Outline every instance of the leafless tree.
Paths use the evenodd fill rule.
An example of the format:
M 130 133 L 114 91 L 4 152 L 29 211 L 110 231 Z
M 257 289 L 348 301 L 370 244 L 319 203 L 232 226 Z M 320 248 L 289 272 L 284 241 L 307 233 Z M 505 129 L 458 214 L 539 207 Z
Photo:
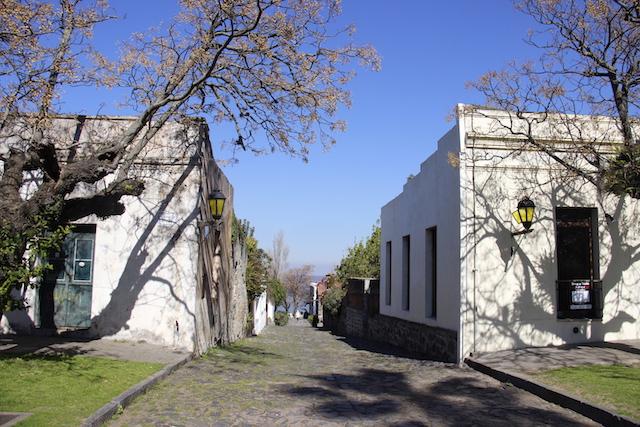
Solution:
M 311 276 L 314 267 L 310 265 L 304 265 L 304 266 L 287 270 L 283 276 L 283 284 L 287 292 L 289 298 L 295 310 L 298 306 L 309 297 L 309 285 L 311 282 Z M 289 311 L 290 305 L 287 301 L 285 305 L 286 310 Z
M 524 0 L 517 3 L 517 7 L 535 20 L 542 30 L 530 33 L 528 42 L 542 51 L 539 60 L 519 64 L 513 63 L 501 71 L 490 71 L 471 85 L 484 94 L 488 104 L 510 112 L 500 123 L 501 130 L 520 136 L 525 146 L 545 152 L 572 175 L 581 177 L 596 186 L 600 191 L 640 198 L 640 153 L 638 135 L 640 98 L 640 5 L 637 0 L 568 0 L 564 1 Z M 541 134 L 570 141 L 570 146 L 560 150 Z M 621 140 L 620 148 L 612 153 L 608 143 Z
M 283 276 L 288 264 L 289 248 L 285 241 L 284 233 L 281 229 L 276 235 L 273 240 L 272 250 L 270 254 L 272 260 L 271 265 L 271 276 L 283 282 Z
M 113 18 L 104 0 L 0 0 L 0 164 L 0 231 L 12 241 L 0 248 L 0 311 L 17 305 L 8 295 L 13 286 L 29 284 L 24 275 L 16 275 L 14 269 L 21 264 L 28 246 L 70 221 L 94 214 L 103 217 L 121 214 L 125 208 L 121 197 L 141 195 L 145 182 L 133 173 L 147 145 L 168 121 L 192 122 L 194 116 L 205 116 L 211 123 L 230 122 L 235 128 L 234 146 L 258 153 L 280 151 L 306 159 L 312 143 L 334 144 L 333 134 L 345 125 L 334 117 L 339 106 L 350 104 L 345 85 L 354 74 L 348 63 L 355 60 L 378 69 L 378 57 L 371 47 L 353 45 L 349 40 L 350 29 L 331 31 L 331 24 L 341 11 L 337 0 L 181 0 L 179 13 L 171 22 L 154 33 L 135 34 L 123 44 L 121 57 L 115 61 L 90 46 L 94 26 Z M 55 127 L 55 118 L 61 111 L 66 88 L 82 85 L 125 88 L 131 93 L 126 103 L 139 114 L 122 131 L 103 140 L 83 144 Z M 26 199 L 21 191 L 29 174 L 36 176 L 37 187 Z M 81 198 L 72 193 L 79 185 L 85 189 Z

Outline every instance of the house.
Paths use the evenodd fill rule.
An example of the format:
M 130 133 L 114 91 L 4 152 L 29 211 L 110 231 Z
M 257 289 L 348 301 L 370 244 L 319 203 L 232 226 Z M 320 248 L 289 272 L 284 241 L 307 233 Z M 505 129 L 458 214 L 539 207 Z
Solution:
M 439 140 L 436 151 L 421 164 L 419 173 L 407 180 L 402 192 L 381 209 L 381 254 L 380 313 L 408 330 L 407 335 L 422 334 L 434 343 L 434 351 L 447 360 L 460 362 L 472 354 L 527 347 L 640 338 L 640 205 L 637 200 L 598 193 L 594 185 L 571 173 L 548 154 L 523 143 L 527 121 L 534 123 L 533 132 L 551 153 L 569 162 L 581 162 L 588 153 L 578 152 L 572 142 L 569 129 L 579 130 L 598 152 L 614 154 L 622 142 L 614 121 L 605 117 L 571 116 L 571 124 L 551 117 L 541 121 L 521 119 L 507 112 L 459 104 L 456 125 Z M 535 213 L 529 232 L 513 219 L 519 205 L 534 203 Z
M 243 274 L 233 268 L 237 252 L 231 243 L 231 215 L 233 204 L 233 189 L 213 158 L 206 124 L 201 120 L 189 124 L 167 123 L 151 141 L 135 167 L 134 175 L 145 179 L 145 190 L 139 197 L 125 196 L 122 200 L 126 207 L 125 214 L 104 218 L 89 216 L 75 224 L 61 251 L 50 259 L 55 268 L 36 289 L 29 289 L 23 294 L 28 306 L 27 311 L 4 313 L 0 332 L 39 333 L 48 305 L 43 303 L 45 289 L 52 290 L 55 326 L 60 330 L 79 330 L 87 336 L 146 342 L 202 353 L 212 345 L 233 341 L 243 335 L 246 321 L 247 305 Z M 91 149 L 92 145 L 117 137 L 134 118 L 65 116 L 54 119 L 55 132 L 73 142 L 76 149 Z M 221 191 L 226 198 L 226 207 L 220 221 L 214 224 L 207 197 L 215 190 Z M 60 146 L 61 156 L 72 156 L 72 150 Z M 12 141 L 1 139 L 0 146 L 7 146 Z

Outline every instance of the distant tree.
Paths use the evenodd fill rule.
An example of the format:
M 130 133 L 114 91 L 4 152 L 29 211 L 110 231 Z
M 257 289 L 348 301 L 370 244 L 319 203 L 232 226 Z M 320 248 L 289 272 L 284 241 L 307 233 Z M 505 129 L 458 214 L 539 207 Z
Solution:
M 380 271 L 380 236 L 381 230 L 379 226 L 374 226 L 371 234 L 366 240 L 358 242 L 347 250 L 347 254 L 345 255 L 336 269 L 336 273 L 337 279 L 344 283 L 349 277 L 379 277 Z
M 341 307 L 342 301 L 346 294 L 346 289 L 342 286 L 343 282 L 338 278 L 336 274 L 328 274 L 324 280 L 327 286 L 327 289 L 322 296 L 321 301 L 324 309 L 333 315 L 337 315 Z
M 113 59 L 95 49 L 89 42 L 95 26 L 113 17 L 104 1 L 61 0 L 54 2 L 35 0 L 4 0 L 0 2 L 0 160 L 3 168 L 0 178 L 0 233 L 11 236 L 12 244 L 4 247 L 0 265 L 0 311 L 20 307 L 23 302 L 10 298 L 7 290 L 33 283 L 21 273 L 27 249 L 32 246 L 31 236 L 63 236 L 64 224 L 94 214 L 101 218 L 124 213 L 123 196 L 138 196 L 144 191 L 144 181 L 134 173 L 147 145 L 170 120 L 193 124 L 195 116 L 208 118 L 211 123 L 228 122 L 236 130 L 232 146 L 257 153 L 280 151 L 307 160 L 310 145 L 317 141 L 328 147 L 334 143 L 333 133 L 344 128 L 344 123 L 334 117 L 340 106 L 350 104 L 345 85 L 353 75 L 352 60 L 377 69 L 379 60 L 373 48 L 350 43 L 351 30 L 333 26 L 340 12 L 339 0 L 183 0 L 175 18 L 157 30 L 122 37 L 121 58 Z M 118 87 L 130 92 L 126 103 L 137 115 L 120 133 L 106 140 L 81 143 L 60 132 L 53 119 L 61 110 L 68 89 L 75 86 Z M 35 189 L 26 199 L 21 191 L 27 179 Z M 80 198 L 72 193 L 78 186 L 85 190 Z M 31 277 L 42 272 L 33 267 Z
M 273 301 L 276 307 L 280 306 L 285 304 L 286 300 L 286 290 L 283 285 L 280 281 L 274 278 L 270 278 L 267 284 L 267 291 L 270 297 L 273 298 Z
M 269 270 L 271 261 L 267 253 L 262 249 L 258 247 L 258 242 L 252 235 L 247 237 L 246 241 L 247 251 L 247 264 L 246 279 L 247 293 L 250 301 L 260 296 L 268 287 L 270 280 Z
M 310 265 L 304 265 L 304 266 L 287 270 L 284 276 L 283 284 L 288 296 L 289 296 L 294 309 L 298 308 L 302 302 L 306 300 L 309 296 L 309 286 L 311 282 L 311 275 L 314 267 Z M 287 301 L 284 306 L 288 312 L 291 306 L 291 305 Z
M 247 265 L 245 277 L 245 281 L 248 300 L 252 301 L 269 288 L 269 285 L 272 280 L 270 276 L 271 260 L 266 252 L 260 248 L 257 240 L 254 235 L 255 229 L 247 219 L 238 219 L 233 215 L 232 238 L 233 241 L 245 246 L 247 253 Z
M 289 249 L 285 241 L 283 231 L 279 231 L 273 239 L 272 248 L 270 255 L 272 260 L 271 267 L 271 277 L 281 281 L 284 279 L 283 275 L 287 268 L 288 262 Z
M 640 123 L 640 2 L 636 0 L 569 0 L 565 1 L 523 0 L 516 4 L 519 10 L 533 18 L 541 27 L 543 31 L 530 33 L 528 42 L 542 52 L 539 60 L 519 64 L 513 63 L 501 71 L 490 71 L 471 85 L 485 95 L 487 104 L 511 112 L 499 124 L 501 129 L 521 138 L 524 145 L 546 153 L 571 175 L 581 177 L 596 186 L 600 191 L 640 198 L 640 154 L 638 130 Z M 617 135 L 625 142 L 616 157 L 603 153 L 601 142 L 608 142 Z M 596 117 L 588 123 L 576 114 L 585 114 L 614 117 L 611 129 L 602 129 L 606 121 Z M 563 151 L 547 140 L 549 135 L 570 139 L 570 147 L 563 146 Z M 595 124 L 601 129 L 596 135 L 587 129 Z

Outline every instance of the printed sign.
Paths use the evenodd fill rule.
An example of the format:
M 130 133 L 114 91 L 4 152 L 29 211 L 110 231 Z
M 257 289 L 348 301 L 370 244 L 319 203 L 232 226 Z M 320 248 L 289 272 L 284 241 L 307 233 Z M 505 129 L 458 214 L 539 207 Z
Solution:
M 577 281 L 571 283 L 571 304 L 569 308 L 572 310 L 587 309 L 592 309 L 591 299 L 590 297 L 591 283 L 588 281 Z

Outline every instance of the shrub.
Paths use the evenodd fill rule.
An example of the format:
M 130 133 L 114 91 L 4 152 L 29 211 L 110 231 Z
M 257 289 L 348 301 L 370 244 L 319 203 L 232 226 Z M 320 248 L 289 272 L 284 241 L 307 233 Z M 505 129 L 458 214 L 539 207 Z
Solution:
M 313 320 L 315 316 L 313 315 L 308 315 L 307 319 L 309 323 L 313 325 Z
M 253 335 L 254 329 L 254 317 L 253 313 L 249 312 L 246 319 L 245 330 L 245 336 L 249 336 Z
M 325 293 L 322 300 L 323 308 L 328 311 L 333 315 L 337 315 L 339 311 L 343 299 L 346 294 L 346 290 L 339 287 L 334 287 L 328 289 Z
M 276 312 L 274 317 L 274 321 L 277 326 L 283 326 L 287 325 L 289 318 L 287 313 L 281 312 Z

